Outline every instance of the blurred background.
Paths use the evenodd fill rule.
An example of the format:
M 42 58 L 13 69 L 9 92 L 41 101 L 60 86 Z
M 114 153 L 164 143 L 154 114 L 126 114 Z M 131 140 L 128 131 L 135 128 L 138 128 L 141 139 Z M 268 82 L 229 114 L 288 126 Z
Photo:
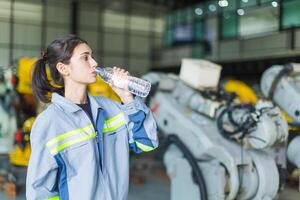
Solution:
M 45 106 L 36 101 L 32 94 L 31 81 L 31 73 L 35 62 L 51 41 L 67 34 L 75 34 L 87 40 L 99 65 L 103 67 L 119 66 L 128 70 L 133 76 L 143 77 L 151 82 L 153 90 L 155 84 L 168 79 L 163 76 L 170 73 L 179 79 L 170 78 L 172 84 L 184 80 L 182 60 L 186 58 L 209 61 L 222 69 L 208 76 L 216 77 L 217 81 L 214 91 L 220 91 L 221 85 L 228 91 L 237 93 L 247 86 L 247 92 L 238 95 L 240 104 L 245 95 L 246 102 L 255 105 L 256 99 L 265 98 L 261 89 L 261 78 L 265 70 L 274 65 L 282 66 L 288 63 L 300 63 L 300 0 L 103 0 L 0 0 L 0 196 L 0 200 L 13 199 L 25 200 L 25 186 L 26 168 L 30 154 L 30 130 L 36 116 Z M 167 146 L 163 145 L 155 151 L 139 155 L 131 155 L 131 179 L 129 200 L 146 199 L 168 200 L 193 199 L 205 200 L 204 197 L 189 195 L 189 189 L 186 189 L 185 198 L 176 193 L 176 188 L 185 188 L 184 177 L 180 185 L 172 179 L 170 169 L 167 171 L 164 157 Z M 298 162 L 288 162 L 285 155 L 287 144 L 299 135 L 299 125 L 290 128 L 283 146 L 284 172 L 280 173 L 280 182 L 276 188 L 276 199 L 293 200 L 300 199 Z M 99 78 L 96 84 L 89 86 L 89 91 L 94 95 L 104 96 L 120 101 L 114 92 Z M 150 92 L 147 102 L 154 113 L 159 107 L 155 103 L 162 101 L 161 96 L 156 96 L 160 90 L 173 95 L 167 98 L 176 99 L 175 89 L 169 87 Z M 155 115 L 160 131 L 161 143 L 165 144 L 165 138 L 169 135 L 162 129 L 167 128 L 164 120 Z M 289 110 L 279 103 L 279 97 L 269 99 L 288 114 Z M 190 79 L 196 80 L 191 66 L 188 70 L 188 78 L 185 78 L 185 84 Z M 237 196 L 231 199 L 264 199 L 251 194 L 246 197 Z M 242 81 L 233 89 L 226 84 L 229 80 Z M 207 198 L 211 200 L 225 199 L 223 195 Z M 297 95 L 286 96 L 280 92 L 281 97 L 297 99 Z M 285 116 L 288 123 L 293 122 L 293 115 Z M 196 94 L 199 88 L 187 84 Z M 189 89 L 181 88 L 183 97 Z M 208 184 L 208 193 L 215 193 Z M 209 89 L 201 87 L 201 94 Z M 300 91 L 297 78 L 296 91 Z M 227 196 L 230 189 L 224 189 Z M 148 73 L 160 74 L 153 76 Z M 221 100 L 212 99 L 219 103 Z M 296 157 L 300 151 L 296 150 Z M 179 119 L 175 116 L 173 120 Z

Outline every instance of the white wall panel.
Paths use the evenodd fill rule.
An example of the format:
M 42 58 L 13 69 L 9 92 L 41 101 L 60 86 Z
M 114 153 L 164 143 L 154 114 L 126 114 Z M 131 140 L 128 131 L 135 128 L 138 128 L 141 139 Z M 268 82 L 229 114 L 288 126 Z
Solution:
M 125 38 L 124 34 L 110 33 L 104 33 L 104 51 L 107 52 L 116 52 L 120 53 L 124 52 L 124 42 Z
M 31 23 L 36 23 L 40 24 L 40 23 L 42 19 L 42 8 L 41 3 L 34 2 L 36 3 L 28 2 L 22 2 L 16 1 L 14 5 L 14 20 L 17 21 L 27 21 Z
M 0 0 L 0 18 L 7 20 L 9 19 L 11 14 L 10 11 L 11 4 L 10 0 Z
M 71 14 L 70 10 L 70 6 L 66 6 L 69 4 L 58 4 L 56 5 L 52 4 L 48 4 L 47 9 L 47 13 L 46 20 L 50 22 L 58 23 L 62 23 L 69 24 L 70 22 L 70 16 Z
M 124 61 L 123 57 L 121 57 L 117 56 L 119 57 L 107 55 L 102 58 L 103 59 L 98 60 L 98 64 L 104 67 L 111 67 L 116 66 L 124 68 L 126 68 L 126 66 L 124 66 Z
M 63 28 L 47 27 L 46 32 L 47 32 L 46 45 L 50 44 L 50 42 L 51 42 L 55 39 L 59 37 L 65 36 L 65 35 L 69 34 L 69 30 L 68 27 L 64 28 Z
M 96 6 L 92 4 L 86 4 L 80 3 L 79 12 L 79 18 L 78 16 L 79 22 L 79 26 L 92 26 L 97 27 L 98 23 L 99 23 L 99 12 L 97 4 Z
M 31 50 L 19 49 L 14 49 L 13 52 L 13 60 L 15 61 L 22 57 L 34 57 L 39 58 L 41 54 L 41 51 L 39 49 L 35 50 Z
M 18 44 L 29 45 L 40 45 L 41 41 L 41 26 L 32 25 L 22 24 L 14 24 L 14 43 Z
M 145 74 L 148 70 L 150 66 L 150 62 L 148 58 L 141 59 L 131 58 L 129 64 L 129 69 L 131 74 L 135 76 L 141 76 Z
M 118 13 L 108 10 L 103 13 L 103 23 L 104 27 L 116 28 L 123 29 L 125 28 L 125 22 L 126 16 L 127 15 Z
M 87 41 L 94 52 L 99 49 L 98 46 L 98 38 L 97 40 L 98 35 L 97 32 L 93 31 L 85 31 L 84 29 L 80 29 L 82 30 L 79 30 L 79 34 L 78 35 L 82 38 Z
M 10 64 L 9 59 L 9 49 L 7 48 L 0 48 L 0 66 L 4 66 L 5 67 L 9 65 Z
M 6 22 L 0 21 L 0 43 L 9 43 L 10 37 L 10 26 L 9 22 Z
M 133 35 L 131 35 L 130 38 L 130 53 L 148 54 L 150 53 L 150 42 L 148 37 L 144 37 Z
M 131 30 L 135 30 L 149 32 L 150 30 L 150 19 L 148 17 L 132 16 L 130 18 L 130 27 L 129 27 Z

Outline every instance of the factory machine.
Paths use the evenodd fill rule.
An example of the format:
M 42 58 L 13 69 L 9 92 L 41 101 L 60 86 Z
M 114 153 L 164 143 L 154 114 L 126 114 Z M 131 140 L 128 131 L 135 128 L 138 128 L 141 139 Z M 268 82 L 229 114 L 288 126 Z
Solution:
M 286 159 L 285 155 L 288 132 L 288 125 L 279 108 L 270 101 L 258 101 L 255 106 L 241 104 L 234 95 L 226 92 L 218 88 L 218 84 L 221 67 L 207 61 L 206 60 L 183 60 L 179 77 L 173 74 L 153 73 L 146 74 L 143 78 L 151 81 L 153 90 L 147 102 L 150 106 L 157 121 L 159 130 L 165 137 L 165 143 L 169 146 L 164 155 L 164 162 L 171 181 L 171 200 L 178 200 L 187 199 L 194 200 L 231 200 L 235 199 L 268 200 L 275 199 L 282 185 L 281 172 L 286 169 Z
M 275 102 L 281 109 L 285 111 L 290 118 L 294 121 L 290 125 L 300 128 L 300 64 L 292 63 L 291 64 L 281 65 L 276 65 L 271 67 L 267 70 L 264 73 L 261 80 L 261 89 L 264 95 Z M 290 162 L 291 162 L 300 169 L 300 135 L 293 138 L 289 144 L 287 150 L 287 155 Z M 300 185 L 299 188 L 300 191 Z
M 6 183 L 9 181 L 13 181 L 13 177 L 9 176 L 10 172 L 10 166 L 9 162 L 8 155 L 13 148 L 14 144 L 14 136 L 17 129 L 17 118 L 15 110 L 13 106 L 13 99 L 15 95 L 14 93 L 12 77 L 13 77 L 12 68 L 5 68 L 0 66 L 0 190 L 8 188 Z
M 10 68 L 6 69 L 1 69 L 0 72 L 0 154 L 7 154 L 12 150 L 13 146 L 14 134 L 16 130 L 16 115 L 11 102 L 12 102 L 13 94 L 13 87 L 11 83 L 12 72 Z

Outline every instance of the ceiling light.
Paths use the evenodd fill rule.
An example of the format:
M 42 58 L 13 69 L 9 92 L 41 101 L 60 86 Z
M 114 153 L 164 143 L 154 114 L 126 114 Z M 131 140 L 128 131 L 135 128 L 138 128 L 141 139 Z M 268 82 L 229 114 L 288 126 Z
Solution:
M 274 1 L 271 3 L 273 7 L 278 7 L 278 3 L 275 1 Z
M 203 10 L 200 8 L 196 8 L 195 10 L 195 14 L 198 15 L 202 15 L 203 14 Z
M 216 11 L 216 6 L 212 4 L 209 5 L 209 10 L 213 12 Z
M 245 14 L 245 11 L 242 9 L 238 9 L 237 11 L 238 15 L 242 15 L 241 16 Z
M 219 0 L 218 4 L 219 4 L 220 7 L 227 7 L 228 5 L 228 1 L 226 0 Z

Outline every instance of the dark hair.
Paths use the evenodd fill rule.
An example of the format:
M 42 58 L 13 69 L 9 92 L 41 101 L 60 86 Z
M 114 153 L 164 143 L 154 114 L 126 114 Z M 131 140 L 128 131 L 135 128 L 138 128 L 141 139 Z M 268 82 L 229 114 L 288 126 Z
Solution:
M 56 67 L 57 63 L 60 62 L 65 64 L 69 64 L 74 50 L 76 46 L 83 43 L 87 43 L 86 41 L 74 35 L 68 35 L 61 38 L 54 40 L 47 48 L 47 52 L 42 52 L 42 56 L 35 64 L 32 79 L 32 86 L 34 94 L 38 100 L 40 100 L 46 103 L 50 101 L 48 94 L 54 92 L 56 92 L 63 95 L 64 91 L 64 81 L 62 76 L 59 72 Z M 46 66 L 48 66 L 50 70 L 51 79 L 53 80 L 56 86 L 52 85 L 48 79 L 46 71 Z

